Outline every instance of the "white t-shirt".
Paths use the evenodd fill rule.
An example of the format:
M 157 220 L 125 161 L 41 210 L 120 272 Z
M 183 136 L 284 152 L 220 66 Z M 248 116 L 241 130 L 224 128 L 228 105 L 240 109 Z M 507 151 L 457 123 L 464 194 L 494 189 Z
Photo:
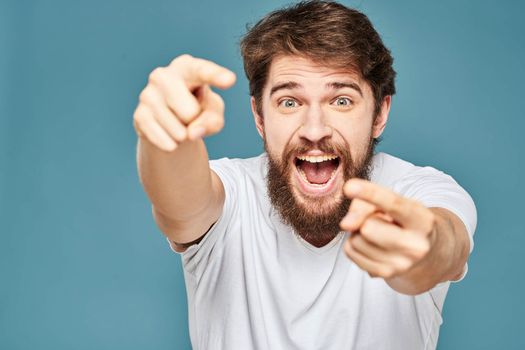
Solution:
M 269 201 L 265 177 L 267 166 L 266 153 L 257 157 L 246 159 L 222 159 L 209 162 L 211 167 L 221 179 L 224 185 L 226 196 L 222 215 L 202 240 L 181 253 L 188 300 L 190 338 L 194 349 L 234 350 L 264 349 L 344 349 L 403 350 L 436 348 L 443 304 L 450 282 L 440 284 L 428 292 L 415 296 L 403 295 L 393 290 L 380 278 L 372 278 L 351 261 L 343 252 L 342 245 L 349 234 L 342 232 L 327 245 L 318 249 L 302 239 L 283 223 Z M 384 153 L 374 155 L 371 180 L 405 196 L 419 200 L 428 207 L 441 207 L 451 210 L 463 221 L 472 240 L 476 224 L 476 209 L 470 196 L 449 176 L 431 167 L 419 167 Z

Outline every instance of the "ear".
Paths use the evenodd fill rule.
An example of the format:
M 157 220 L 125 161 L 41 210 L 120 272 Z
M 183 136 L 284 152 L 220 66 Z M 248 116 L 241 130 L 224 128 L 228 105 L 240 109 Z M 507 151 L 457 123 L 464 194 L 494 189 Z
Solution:
M 255 122 L 257 130 L 262 139 L 263 137 L 264 139 L 264 122 L 262 116 L 258 115 L 257 108 L 255 99 L 252 95 L 250 102 L 251 100 L 251 108 L 252 112 Z
M 387 95 L 383 100 L 380 111 L 374 122 L 372 130 L 372 135 L 374 139 L 380 137 L 384 130 L 388 119 L 391 105 L 391 95 Z

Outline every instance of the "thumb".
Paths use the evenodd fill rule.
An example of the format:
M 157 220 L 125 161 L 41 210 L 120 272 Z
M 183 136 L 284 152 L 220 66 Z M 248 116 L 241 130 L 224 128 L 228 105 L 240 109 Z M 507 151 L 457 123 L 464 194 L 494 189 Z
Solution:
M 204 86 L 201 93 L 202 111 L 196 119 L 188 125 L 188 135 L 191 141 L 193 140 L 218 133 L 224 127 L 224 103 L 221 97 L 210 89 L 209 86 Z

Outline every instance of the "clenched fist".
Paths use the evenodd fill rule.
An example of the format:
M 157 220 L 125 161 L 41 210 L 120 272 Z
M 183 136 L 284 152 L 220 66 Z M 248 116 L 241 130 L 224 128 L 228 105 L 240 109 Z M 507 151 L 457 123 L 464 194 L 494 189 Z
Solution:
M 210 89 L 210 85 L 216 87 L 224 89 L 233 85 L 236 78 L 233 72 L 212 62 L 187 55 L 183 55 L 176 58 L 166 67 L 155 68 L 150 75 L 148 83 L 139 96 L 139 103 L 134 113 L 134 127 L 139 137 L 144 138 L 160 149 L 169 152 L 175 150 L 178 144 L 188 140 L 193 140 L 219 132 L 224 126 L 224 103 L 221 97 Z

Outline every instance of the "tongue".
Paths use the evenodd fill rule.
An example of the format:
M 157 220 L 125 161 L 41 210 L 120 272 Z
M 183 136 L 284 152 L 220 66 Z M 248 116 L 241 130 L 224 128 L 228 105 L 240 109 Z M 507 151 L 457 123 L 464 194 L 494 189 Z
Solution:
M 335 168 L 335 164 L 331 161 L 327 161 L 315 163 L 311 163 L 305 160 L 301 165 L 301 169 L 304 173 L 307 179 L 310 183 L 317 184 L 322 184 L 326 183 L 330 179 L 331 175 Z

